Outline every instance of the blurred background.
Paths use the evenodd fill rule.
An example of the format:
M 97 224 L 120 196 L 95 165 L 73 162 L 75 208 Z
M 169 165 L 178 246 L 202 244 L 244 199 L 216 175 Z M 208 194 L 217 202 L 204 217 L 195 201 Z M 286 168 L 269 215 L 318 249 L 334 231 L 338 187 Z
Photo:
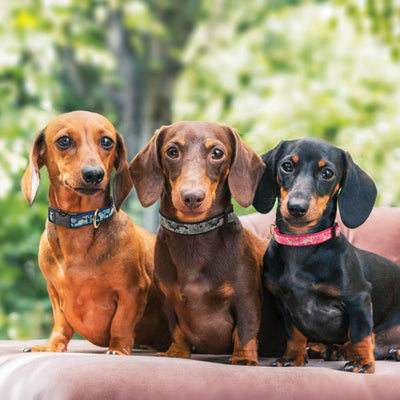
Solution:
M 134 1 L 114 0 L 0 0 L 0 338 L 20 339 L 46 337 L 52 325 L 52 314 L 45 283 L 37 264 L 38 245 L 47 215 L 47 171 L 42 169 L 40 190 L 31 210 L 25 202 L 19 186 L 33 139 L 51 118 L 60 113 L 80 109 L 101 113 L 113 122 L 127 143 L 129 161 L 147 142 L 159 126 L 183 119 L 216 121 L 235 127 L 246 142 L 260 154 L 274 147 L 280 140 L 311 136 L 320 137 L 350 152 L 354 160 L 374 178 L 379 190 L 377 205 L 400 206 L 400 2 L 396 0 L 314 0 L 138 0 Z M 157 206 L 143 211 L 134 192 L 123 207 L 137 223 L 154 232 L 157 226 Z M 244 210 L 235 205 L 238 214 L 253 212 L 252 208 Z

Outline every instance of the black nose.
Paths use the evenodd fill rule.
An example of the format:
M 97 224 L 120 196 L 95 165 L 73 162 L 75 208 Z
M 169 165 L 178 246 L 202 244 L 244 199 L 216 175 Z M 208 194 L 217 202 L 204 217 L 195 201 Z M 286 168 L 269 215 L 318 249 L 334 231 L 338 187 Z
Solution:
M 195 209 L 200 207 L 205 198 L 205 193 L 203 190 L 199 189 L 183 189 L 181 192 L 181 196 L 182 200 L 186 207 L 187 207 L 191 209 Z
M 288 202 L 287 208 L 290 214 L 295 217 L 300 217 L 304 216 L 307 212 L 309 207 L 309 202 L 306 200 L 293 198 L 295 199 L 290 199 Z
M 81 172 L 83 180 L 87 183 L 99 184 L 103 179 L 104 177 L 104 172 L 103 168 L 95 166 L 86 166 L 84 167 L 83 167 Z

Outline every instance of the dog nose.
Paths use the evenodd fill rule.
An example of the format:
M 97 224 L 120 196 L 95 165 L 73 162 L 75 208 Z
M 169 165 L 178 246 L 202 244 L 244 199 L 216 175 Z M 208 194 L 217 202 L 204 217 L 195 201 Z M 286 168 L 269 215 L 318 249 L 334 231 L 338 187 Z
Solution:
M 296 198 L 288 201 L 288 203 L 287 207 L 290 214 L 295 217 L 300 217 L 304 216 L 307 212 L 309 207 L 309 202 L 306 200 L 300 199 L 296 199 Z
M 94 166 L 84 166 L 81 171 L 82 177 L 86 183 L 89 183 L 98 184 L 103 180 L 104 176 L 104 172 L 103 168 Z
M 200 207 L 205 198 L 205 193 L 203 190 L 199 189 L 185 189 L 181 191 L 181 196 L 182 200 L 186 207 L 187 207 L 192 210 L 197 208 Z

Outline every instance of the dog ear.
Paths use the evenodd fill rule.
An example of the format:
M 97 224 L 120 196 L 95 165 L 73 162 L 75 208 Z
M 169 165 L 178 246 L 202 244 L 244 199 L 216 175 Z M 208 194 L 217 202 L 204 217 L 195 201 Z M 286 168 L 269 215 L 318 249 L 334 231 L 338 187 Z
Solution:
M 266 167 L 260 157 L 243 141 L 235 130 L 229 127 L 225 127 L 229 130 L 234 142 L 234 153 L 228 178 L 228 184 L 233 198 L 243 207 L 249 207 L 252 203 L 253 198 L 259 181 Z
M 356 228 L 365 222 L 373 208 L 377 194 L 377 189 L 372 179 L 354 163 L 349 153 L 345 152 L 346 162 L 346 174 L 343 181 L 341 190 L 338 199 L 340 215 L 344 225 L 350 228 Z
M 152 138 L 147 144 L 135 157 L 131 163 L 129 168 L 138 196 L 139 200 L 144 207 L 147 207 L 153 204 L 160 198 L 164 184 L 164 177 L 159 158 L 159 151 L 161 140 L 165 133 L 166 127 L 162 126 L 158 131 L 157 129 Z
M 32 206 L 39 186 L 40 178 L 40 174 L 39 170 L 45 163 L 45 155 L 46 151 L 45 138 L 45 130 L 42 130 L 36 138 L 33 144 L 30 154 L 30 159 L 29 164 L 22 178 L 21 183 L 21 188 L 25 198 L 29 205 Z
M 279 185 L 277 179 L 277 164 L 280 154 L 285 142 L 281 142 L 273 149 L 262 155 L 262 159 L 266 166 L 264 173 L 258 185 L 253 201 L 253 205 L 258 212 L 263 213 L 268 213 L 272 209 L 279 194 Z
M 126 198 L 129 194 L 133 186 L 133 182 L 129 170 L 129 165 L 127 161 L 127 152 L 124 140 L 121 134 L 116 132 L 117 139 L 116 148 L 116 156 L 114 164 L 116 171 L 113 182 L 113 191 L 115 207 L 118 212 L 122 203 Z

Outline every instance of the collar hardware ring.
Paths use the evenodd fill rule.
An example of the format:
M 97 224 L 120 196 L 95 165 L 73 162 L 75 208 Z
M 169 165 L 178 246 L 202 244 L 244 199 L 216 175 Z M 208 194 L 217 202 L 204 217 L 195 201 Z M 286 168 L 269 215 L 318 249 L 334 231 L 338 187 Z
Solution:
M 96 209 L 93 217 L 93 225 L 96 230 L 100 225 L 100 221 L 98 224 L 97 221 L 97 217 L 99 210 L 100 209 Z

